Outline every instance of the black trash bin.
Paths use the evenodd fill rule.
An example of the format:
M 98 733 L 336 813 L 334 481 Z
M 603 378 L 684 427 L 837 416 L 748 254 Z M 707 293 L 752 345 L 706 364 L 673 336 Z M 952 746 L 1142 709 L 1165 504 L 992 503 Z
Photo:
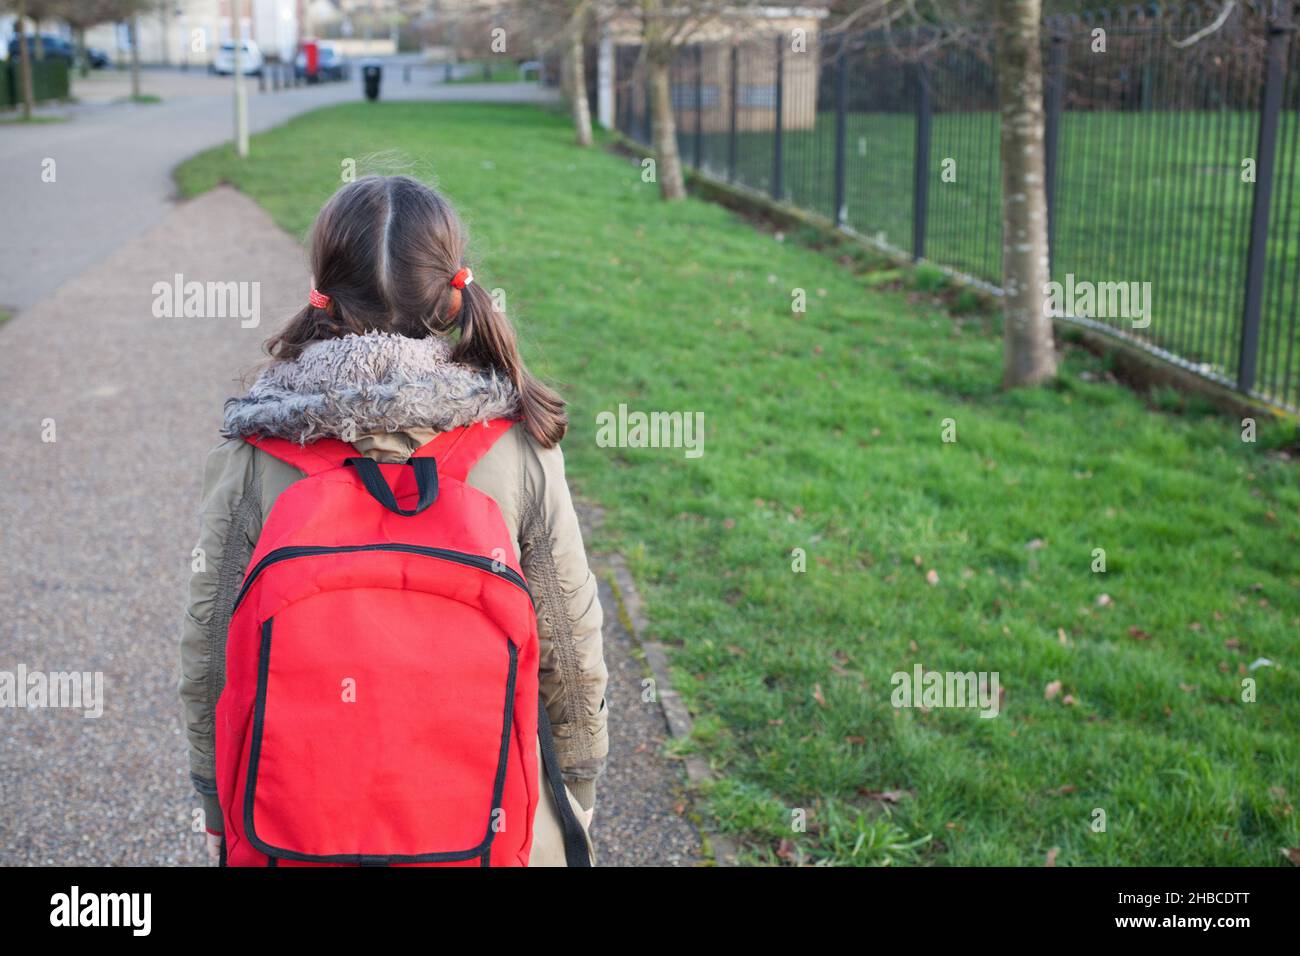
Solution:
M 375 100 L 379 99 L 380 84 L 382 76 L 382 68 L 380 64 L 371 62 L 363 65 L 362 70 L 365 95 L 368 100 Z

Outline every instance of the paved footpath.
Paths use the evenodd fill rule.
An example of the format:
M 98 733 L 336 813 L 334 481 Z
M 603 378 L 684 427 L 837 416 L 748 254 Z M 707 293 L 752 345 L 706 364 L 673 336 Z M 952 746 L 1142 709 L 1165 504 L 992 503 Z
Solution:
M 40 129 L 52 140 L 19 142 L 0 131 L 0 203 L 28 209 L 23 247 L 8 228 L 0 238 L 0 301 L 24 306 L 0 331 L 0 446 L 5 449 L 0 491 L 0 670 L 104 672 L 105 711 L 97 720 L 58 709 L 0 711 L 0 864 L 193 864 L 202 862 L 200 838 L 190 831 L 195 802 L 189 785 L 178 686 L 177 638 L 194 540 L 202 462 L 217 433 L 223 400 L 239 388 L 237 377 L 254 363 L 271 324 L 294 311 L 306 296 L 308 279 L 303 250 L 250 199 L 225 187 L 180 205 L 170 200 L 169 165 L 205 145 L 197 118 L 167 114 L 159 107 L 112 107 Z M 595 836 L 603 865 L 693 865 L 700 857 L 699 837 L 682 813 L 681 773 L 659 753 L 667 733 L 660 709 L 640 702 L 642 668 L 606 589 L 612 764 L 598 795 Z M 236 319 L 155 319 L 152 285 L 177 273 L 192 277 L 233 277 L 261 284 L 263 326 L 245 330 Z M 17 187 L 13 177 L 46 152 L 59 157 L 59 196 L 66 190 L 80 201 L 39 196 L 40 184 Z M 115 110 L 128 128 L 112 135 L 105 127 Z M 329 88 L 302 108 L 346 96 Z M 285 117 L 270 110 L 259 114 L 259 127 Z M 39 267 L 27 248 L 60 261 Z M 183 133 L 168 129 L 172 120 L 193 125 Z M 29 273 L 10 256 L 21 251 Z M 69 262 L 52 254 L 67 246 Z
M 0 309 L 23 309 L 34 304 L 129 240 L 162 221 L 175 195 L 170 171 L 185 158 L 231 139 L 233 123 L 232 79 L 149 70 L 141 87 L 164 97 L 158 105 L 92 102 L 52 112 L 72 117 L 66 122 L 0 126 L 0 204 L 7 227 L 0 230 Z M 441 84 L 436 70 L 414 70 L 410 84 L 400 81 L 400 69 L 388 68 L 381 89 L 383 99 L 542 101 L 554 99 L 554 92 L 531 84 Z M 249 129 L 256 132 L 276 126 L 301 113 L 324 105 L 363 99 L 358 80 L 259 93 L 255 79 L 249 79 Z M 42 182 L 41 175 L 45 160 L 54 160 L 55 183 Z

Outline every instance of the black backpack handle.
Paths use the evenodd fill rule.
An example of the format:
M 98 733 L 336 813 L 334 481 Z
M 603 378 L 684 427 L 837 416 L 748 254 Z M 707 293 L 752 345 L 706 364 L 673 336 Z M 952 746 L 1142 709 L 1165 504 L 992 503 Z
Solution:
M 367 457 L 354 457 L 346 460 L 345 465 L 354 466 L 367 491 L 382 505 L 391 512 L 403 516 L 415 516 L 433 504 L 437 498 L 439 490 L 436 463 L 433 458 L 412 458 L 403 463 L 413 467 L 417 484 L 418 498 L 415 509 L 403 509 L 398 506 L 395 495 L 385 479 L 378 463 Z

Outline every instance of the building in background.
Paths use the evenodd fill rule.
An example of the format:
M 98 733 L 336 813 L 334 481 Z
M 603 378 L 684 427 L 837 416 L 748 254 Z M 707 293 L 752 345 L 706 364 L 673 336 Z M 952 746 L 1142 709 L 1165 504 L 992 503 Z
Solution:
M 307 0 L 169 0 L 152 11 L 140 14 L 138 22 L 140 59 L 144 63 L 206 68 L 220 44 L 238 34 L 255 42 L 266 58 L 292 61 L 302 35 L 301 24 Z M 88 46 L 104 49 L 117 59 L 126 59 L 130 53 L 130 34 L 125 24 L 102 24 L 87 31 L 86 40 Z M 239 13 L 239 24 L 236 32 L 234 21 L 236 7 Z
M 775 57 L 759 58 L 737 80 L 737 89 L 731 90 L 730 50 L 733 45 L 783 44 L 789 50 L 798 35 L 806 52 L 788 54 L 781 59 L 781 108 L 783 129 L 806 128 L 813 126 L 820 68 L 818 35 L 828 11 L 824 6 L 811 5 L 795 7 L 763 6 L 738 8 L 720 14 L 696 30 L 679 55 L 679 62 L 690 54 L 689 46 L 700 45 L 700 61 L 673 72 L 671 97 L 679 128 L 696 129 L 697 114 L 701 130 L 715 133 L 728 128 L 733 96 L 738 130 L 769 130 L 775 126 L 777 66 Z M 642 26 L 636 17 L 621 12 L 602 24 L 597 54 L 597 121 L 608 128 L 614 126 L 615 114 L 646 116 L 649 112 L 645 65 L 638 57 Z

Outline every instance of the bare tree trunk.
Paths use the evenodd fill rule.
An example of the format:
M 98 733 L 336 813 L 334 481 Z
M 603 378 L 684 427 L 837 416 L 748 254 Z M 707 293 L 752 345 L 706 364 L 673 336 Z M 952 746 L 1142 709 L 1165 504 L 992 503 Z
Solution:
M 1055 377 L 1056 367 L 1051 321 L 1045 306 L 1049 272 L 1044 143 L 1043 80 L 1040 47 L 1041 0 L 996 0 L 998 87 L 1001 122 L 1001 159 L 1004 313 L 1004 388 L 1038 384 Z
M 83 78 L 89 75 L 89 62 L 85 39 L 86 28 L 83 26 L 78 26 L 75 31 L 76 41 L 76 54 L 78 62 L 77 68 L 79 75 Z
M 650 84 L 653 142 L 656 155 L 656 174 L 662 198 L 671 201 L 683 199 L 686 194 L 681 163 L 678 151 L 675 123 L 672 107 L 669 65 L 667 57 L 648 57 L 647 66 L 650 71 Z
M 161 62 L 165 65 L 170 65 L 171 61 L 169 35 L 169 21 L 168 14 L 170 5 L 164 2 L 159 4 L 158 11 L 160 26 Z
M 588 148 L 592 143 L 592 132 L 590 110 L 587 94 L 584 41 L 589 0 L 578 0 L 569 24 L 569 67 L 573 116 L 577 145 Z
M 235 147 L 236 155 L 241 158 L 247 157 L 249 152 L 249 144 L 247 114 L 247 95 L 244 75 L 241 20 L 242 8 L 242 0 L 234 0 L 232 17 L 233 25 L 233 45 L 232 68 L 234 88 L 235 128 Z
M 31 120 L 34 106 L 34 98 L 33 81 L 30 56 L 24 30 L 24 23 L 26 19 L 26 0 L 18 0 L 17 17 L 15 28 L 19 35 L 19 53 L 23 103 L 22 114 L 24 120 Z
M 140 60 L 139 51 L 139 21 L 138 14 L 133 13 L 130 22 L 131 56 L 131 78 L 132 98 L 138 100 L 141 95 Z

